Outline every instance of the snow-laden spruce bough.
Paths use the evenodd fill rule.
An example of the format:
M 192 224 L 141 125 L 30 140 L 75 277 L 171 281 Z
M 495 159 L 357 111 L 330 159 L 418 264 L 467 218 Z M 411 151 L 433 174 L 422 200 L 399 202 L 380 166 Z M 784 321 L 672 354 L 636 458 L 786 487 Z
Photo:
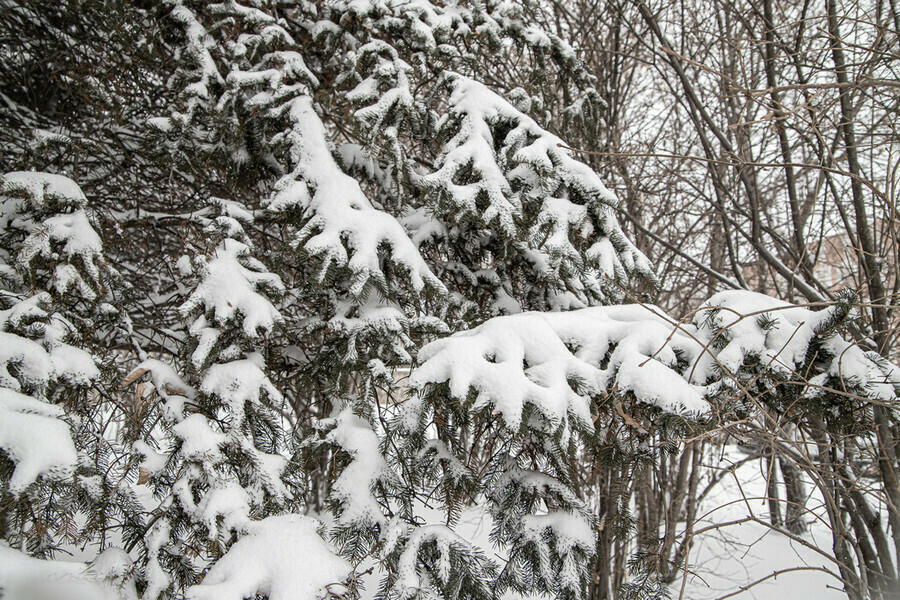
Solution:
M 583 599 L 600 562 L 596 535 L 602 527 L 577 481 L 578 462 L 596 453 L 624 463 L 652 460 L 656 444 L 701 434 L 754 411 L 756 402 L 782 402 L 773 383 L 796 380 L 793 410 L 810 410 L 838 421 L 874 400 L 894 407 L 899 379 L 895 367 L 843 338 L 841 326 L 852 316 L 851 297 L 816 312 L 748 292 L 719 293 L 683 323 L 651 305 L 628 303 L 634 281 L 654 279 L 649 261 L 624 235 L 614 214 L 615 198 L 594 173 L 539 124 L 544 100 L 489 74 L 493 52 L 542 63 L 547 75 L 578 92 L 571 106 L 551 107 L 582 121 L 602 107 L 592 100 L 592 81 L 565 42 L 540 30 L 529 3 L 355 2 L 172 2 L 166 17 L 179 33 L 176 74 L 166 84 L 175 106 L 147 123 L 173 166 L 227 182 L 235 197 L 211 196 L 186 219 L 202 234 L 183 243 L 170 271 L 179 293 L 158 302 L 178 302 L 181 324 L 167 323 L 169 353 L 141 347 L 130 322 L 129 281 L 105 259 L 101 222 L 75 181 L 54 173 L 12 172 L 2 177 L 0 259 L 0 473 L 2 477 L 0 589 L 14 599 L 62 584 L 73 597 L 302 600 L 359 594 L 362 579 L 382 598 L 496 598 L 509 591 Z M 470 503 L 484 503 L 492 517 L 491 548 L 480 548 L 454 530 L 459 511 Z M 78 547 L 94 550 L 84 563 L 59 560 L 54 551 Z

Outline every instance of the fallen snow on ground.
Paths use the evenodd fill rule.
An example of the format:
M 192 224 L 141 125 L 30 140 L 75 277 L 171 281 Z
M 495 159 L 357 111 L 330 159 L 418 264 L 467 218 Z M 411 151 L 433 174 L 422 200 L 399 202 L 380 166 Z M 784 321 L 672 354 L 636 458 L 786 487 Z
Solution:
M 826 600 L 846 598 L 838 579 L 818 569 L 823 567 L 836 571 L 834 563 L 802 544 L 761 524 L 749 522 L 723 527 L 697 536 L 689 556 L 689 571 L 682 596 L 682 578 L 671 585 L 672 597 L 694 600 L 709 600 L 721 598 L 778 571 L 783 573 L 751 587 L 734 597 L 738 600 L 762 600 L 807 599 Z M 714 524 L 723 524 L 742 519 L 750 515 L 766 520 L 768 516 L 764 471 L 759 461 L 751 461 L 735 469 L 735 475 L 726 477 L 701 504 L 698 515 L 708 514 L 695 525 L 695 531 Z M 807 532 L 800 537 L 831 555 L 831 535 L 825 524 L 809 513 L 804 520 L 811 523 Z M 711 463 L 723 468 L 728 468 L 745 456 L 738 448 L 729 445 L 722 454 L 712 458 Z M 812 493 L 806 506 L 817 515 L 824 516 L 820 497 Z M 809 495 L 811 490 L 808 484 L 806 490 Z
M 123 551 L 117 548 L 109 548 L 95 557 L 93 561 L 86 563 L 67 560 L 42 560 L 30 557 L 0 541 L 0 599 L 10 600 L 138 600 L 130 577 L 133 569 L 132 559 Z

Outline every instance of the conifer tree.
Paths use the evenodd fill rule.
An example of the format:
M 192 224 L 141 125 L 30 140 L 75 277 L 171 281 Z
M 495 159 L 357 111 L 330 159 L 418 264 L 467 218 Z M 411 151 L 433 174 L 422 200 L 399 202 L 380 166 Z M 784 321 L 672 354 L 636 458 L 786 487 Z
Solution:
M 196 285 L 180 309 L 188 323 L 189 340 L 184 349 L 186 376 L 182 379 L 158 360 L 146 360 L 128 380 L 129 384 L 149 373 L 166 438 L 154 439 L 156 431 L 146 431 L 148 439 L 136 447 L 144 455 L 150 484 L 161 501 L 146 539 L 148 557 L 146 598 L 169 597 L 200 581 L 201 570 L 225 554 L 240 534 L 253 530 L 252 522 L 296 508 L 297 484 L 284 453 L 292 432 L 282 413 L 283 397 L 268 377 L 266 363 L 269 354 L 266 339 L 283 319 L 269 298 L 283 293 L 282 281 L 252 256 L 250 242 L 243 227 L 252 225 L 253 215 L 236 202 L 213 198 L 206 231 L 208 244 L 191 261 L 185 257 L 178 266 L 188 275 L 195 274 Z
M 117 275 L 105 261 L 101 240 L 88 219 L 86 198 L 76 183 L 65 177 L 43 173 L 15 172 L 3 176 L 1 201 L 3 226 L 0 254 L 3 285 L 2 335 L 3 339 L 2 383 L 4 399 L 4 464 L 2 514 L 3 538 L 36 556 L 49 556 L 63 544 L 107 545 L 110 537 L 128 538 L 140 530 L 140 509 L 132 491 L 119 483 L 129 475 L 128 468 L 117 465 L 124 451 L 103 425 L 112 407 L 102 397 L 101 371 L 90 350 L 98 348 L 99 332 L 114 325 L 119 311 L 110 304 Z
M 478 61 L 485 60 L 489 49 L 519 43 L 522 52 L 589 83 L 566 44 L 521 23 L 527 13 L 507 5 L 442 7 L 359 3 L 296 7 L 287 18 L 265 4 L 178 3 L 171 16 L 184 28 L 183 64 L 177 75 L 183 98 L 178 112 L 154 124 L 170 142 L 226 164 L 235 176 L 268 179 L 272 191 L 267 197 L 249 200 L 285 227 L 288 244 L 279 262 L 289 268 L 300 319 L 288 319 L 288 331 L 306 347 L 315 346 L 315 360 L 303 359 L 298 368 L 311 394 L 320 397 L 319 420 L 305 450 L 333 448 L 342 468 L 327 488 L 337 515 L 336 540 L 354 561 L 382 548 L 399 565 L 442 563 L 439 587 L 446 591 L 464 580 L 468 589 L 484 594 L 483 575 L 495 572 L 480 550 L 455 538 L 451 529 L 433 530 L 425 538 L 415 527 L 416 481 L 398 479 L 388 460 L 372 458 L 389 417 L 378 405 L 375 388 L 388 382 L 383 371 L 411 363 L 416 338 L 476 323 L 488 316 L 530 309 L 564 309 L 618 301 L 632 276 L 652 277 L 648 262 L 624 237 L 611 210 L 616 200 L 591 170 L 568 155 L 560 140 L 472 77 L 485 67 L 450 49 L 471 43 Z M 583 535 L 576 543 L 567 538 L 567 564 L 528 562 L 529 574 L 516 577 L 516 589 L 561 590 L 551 582 L 562 567 L 571 574 L 563 587 L 576 597 L 586 581 L 583 569 L 572 572 L 576 555 L 584 562 L 592 547 Z M 340 132 L 356 143 L 331 145 L 332 132 Z M 578 513 L 580 504 L 570 495 L 560 508 Z M 507 463 L 499 459 L 494 477 L 506 480 Z M 386 584 L 385 593 L 408 594 L 396 588 L 402 578 Z M 353 500 L 347 490 L 373 494 L 369 500 Z M 334 115 L 350 113 L 349 127 Z M 514 534 L 508 530 L 500 536 L 507 543 Z

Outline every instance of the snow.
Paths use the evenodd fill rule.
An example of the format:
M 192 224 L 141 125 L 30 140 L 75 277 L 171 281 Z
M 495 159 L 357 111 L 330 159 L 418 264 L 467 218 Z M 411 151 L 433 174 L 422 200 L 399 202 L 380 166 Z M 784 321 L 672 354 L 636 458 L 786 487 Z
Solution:
M 123 386 L 146 374 L 150 375 L 150 381 L 163 398 L 170 394 L 183 395 L 190 398 L 194 396 L 194 390 L 181 377 L 172 366 L 157 359 L 145 359 L 124 379 Z
M 170 524 L 164 519 L 160 519 L 151 525 L 144 539 L 147 550 L 147 564 L 145 568 L 145 574 L 147 586 L 142 597 L 146 600 L 155 600 L 161 596 L 171 583 L 171 578 L 160 563 L 159 559 L 160 551 L 170 537 L 171 531 Z
M 2 193 L 24 198 L 30 203 L 33 210 L 54 210 L 56 205 L 71 206 L 83 206 L 88 202 L 77 183 L 65 176 L 40 172 L 11 172 L 4 175 L 2 179 Z
M 350 575 L 352 568 L 350 564 L 338 557 L 317 533 L 320 523 L 312 518 L 299 515 L 282 515 L 270 517 L 248 525 L 248 533 L 232 546 L 227 553 L 212 566 L 201 584 L 190 588 L 187 593 L 188 600 L 241 600 L 261 594 L 272 600 L 316 600 L 329 597 L 328 586 L 341 583 Z
M 85 299 L 94 300 L 101 285 L 101 270 L 109 270 L 103 260 L 101 239 L 92 226 L 85 210 L 86 198 L 77 184 L 67 177 L 44 173 L 14 172 L 5 175 L 0 184 L 0 192 L 8 197 L 24 199 L 27 207 L 4 206 L 3 222 L 9 227 L 21 230 L 27 234 L 17 252 L 16 261 L 23 271 L 32 270 L 36 259 L 53 266 L 53 279 L 50 286 L 60 295 L 74 289 Z
M 624 235 L 614 213 L 616 199 L 594 172 L 517 106 L 540 113 L 539 97 L 520 90 L 515 107 L 486 86 L 461 74 L 429 71 L 438 63 L 466 68 L 482 44 L 504 49 L 517 42 L 523 59 L 554 53 L 574 62 L 574 50 L 527 20 L 528 8 L 518 2 L 464 3 L 417 0 L 334 0 L 273 13 L 227 0 L 198 8 L 209 30 L 181 0 L 171 0 L 172 15 L 187 35 L 169 89 L 183 92 L 185 112 L 147 123 L 170 142 L 184 133 L 214 158 L 231 157 L 242 169 L 217 168 L 207 183 L 226 194 L 235 173 L 244 173 L 238 194 L 268 193 L 264 220 L 237 202 L 216 197 L 191 222 L 207 225 L 203 233 L 227 236 L 210 256 L 181 257 L 175 265 L 180 274 L 200 281 L 181 308 L 196 350 L 187 358 L 181 330 L 167 338 L 150 333 L 147 347 L 177 354 L 196 391 L 168 364 L 146 359 L 125 380 L 150 376 L 135 389 L 135 410 L 155 399 L 175 443 L 132 445 L 160 486 L 163 495 L 137 556 L 146 557 L 147 598 L 165 595 L 176 573 L 159 563 L 163 547 L 204 577 L 187 594 L 195 600 L 310 600 L 329 597 L 354 571 L 319 534 L 319 522 L 299 515 L 269 516 L 291 501 L 280 479 L 288 462 L 285 456 L 260 452 L 245 416 L 248 407 L 272 412 L 284 399 L 269 378 L 262 353 L 251 349 L 275 342 L 273 357 L 289 357 L 323 386 L 299 382 L 336 406 L 318 425 L 344 467 L 324 474 L 338 508 L 335 523 L 378 530 L 387 552 L 399 551 L 396 587 L 387 596 L 431 597 L 435 582 L 447 582 L 461 555 L 489 545 L 466 532 L 413 516 L 423 526 L 401 525 L 385 516 L 410 498 L 398 484 L 399 459 L 439 462 L 444 478 L 472 478 L 497 520 L 511 523 L 495 537 L 534 544 L 547 585 L 577 593 L 595 533 L 588 510 L 569 484 L 538 470 L 581 457 L 578 439 L 567 445 L 573 430 L 592 431 L 596 399 L 624 395 L 667 413 L 702 419 L 710 410 L 715 383 L 757 359 L 787 378 L 806 360 L 812 340 L 821 345 L 817 386 L 844 380 L 882 400 L 895 399 L 900 372 L 842 338 L 820 330 L 836 310 L 814 311 L 741 291 L 713 296 L 692 323 L 679 324 L 654 306 L 584 307 L 617 298 L 606 280 L 624 281 L 635 272 L 651 275 L 650 263 Z M 16 265 L 22 271 L 51 262 L 53 294 L 5 298 L 18 303 L 0 314 L 0 444 L 15 466 L 7 491 L 24 496 L 38 478 L 71 478 L 78 458 L 64 409 L 38 397 L 65 398 L 60 387 L 89 385 L 101 375 L 90 354 L 65 342 L 72 324 L 49 308 L 64 293 L 95 300 L 104 268 L 101 240 L 91 226 L 81 189 L 66 177 L 18 172 L 3 177 L 0 224 L 26 236 Z M 429 438 L 404 457 L 382 455 L 383 434 L 363 413 L 365 398 L 337 399 L 338 376 L 357 384 L 362 376 L 387 380 L 398 360 L 418 365 L 409 382 L 420 391 L 399 420 L 429 436 L 446 423 L 409 418 L 442 383 L 459 402 L 494 410 L 512 432 L 483 486 L 481 466 L 473 473 L 461 459 L 471 433 L 449 443 Z M 33 579 L 51 579 L 43 595 L 135 598 L 131 557 L 119 550 L 106 551 L 90 564 L 33 560 L 0 542 L 0 596 L 33 600 Z M 290 268 L 290 330 L 272 300 L 287 287 L 250 255 L 250 223 L 256 237 L 287 229 L 300 255 Z M 700 536 L 690 566 L 716 569 L 705 581 L 685 578 L 692 598 L 745 557 L 734 551 L 737 542 Z M 510 314 L 433 342 L 412 357 L 414 330 L 449 331 L 440 318 L 409 316 L 430 310 L 453 320 L 466 309 Z M 451 140 L 433 165 L 426 153 L 416 167 L 400 142 L 422 135 Z M 792 558 L 785 538 L 768 533 L 760 542 L 765 574 Z M 208 565 L 202 548 L 190 547 L 193 527 L 201 525 L 225 557 Z M 530 515 L 498 508 L 509 487 L 535 498 Z M 448 295 L 437 269 L 487 293 Z M 334 338 L 348 345 L 344 365 L 318 367 L 315 356 L 334 357 Z M 133 337 L 110 341 L 111 361 L 128 360 Z M 101 497 L 103 478 L 79 475 L 78 481 L 91 499 Z M 18 201 L 54 215 L 32 223 L 18 217 Z M 520 312 L 536 304 L 512 284 L 519 282 L 556 313 Z M 376 147 L 331 144 L 331 137 L 364 138 L 371 135 Z M 322 290 L 308 284 L 308 257 L 316 258 Z M 322 89 L 300 52 L 309 52 L 312 68 L 329 76 Z M 723 508 L 697 525 L 716 524 L 731 514 Z M 148 286 L 182 291 L 180 282 L 148 281 Z M 469 264 L 453 252 L 456 243 L 473 250 Z M 86 399 L 98 403 L 108 382 L 102 382 Z M 341 17 L 340 23 L 305 20 L 319 14 Z M 762 533 L 742 527 L 738 544 Z M 427 552 L 435 562 L 433 573 L 420 567 Z M 182 184 L 198 173 L 169 173 Z M 193 162 L 175 143 L 166 150 Z M 510 274 L 506 266 L 521 264 L 526 272 Z M 344 79 L 330 79 L 345 62 Z M 398 293 L 389 277 L 410 288 Z M 288 34 L 288 18 L 300 36 Z
M 544 580 L 561 590 L 567 590 L 571 593 L 579 594 L 582 583 L 582 574 L 585 570 L 584 555 L 593 555 L 595 540 L 592 524 L 581 515 L 556 510 L 540 515 L 526 515 L 523 520 L 525 542 L 535 545 L 539 558 L 539 567 Z M 563 561 L 558 576 L 551 566 L 550 549 L 544 540 L 547 532 L 552 532 L 555 543 L 552 551 Z
M 585 504 L 575 495 L 571 489 L 557 479 L 539 471 L 520 467 L 515 459 L 508 457 L 504 461 L 502 473 L 493 486 L 494 493 L 501 495 L 510 489 L 520 488 L 523 494 L 532 494 L 536 497 L 545 496 L 557 497 L 565 504 L 583 509 Z M 506 514 L 494 514 L 499 518 L 508 518 Z M 493 506 L 491 510 L 497 510 Z
M 717 351 L 706 352 L 698 358 L 691 372 L 692 382 L 701 383 L 722 368 L 733 374 L 750 358 L 758 358 L 761 364 L 786 377 L 800 377 L 797 370 L 803 365 L 811 342 L 818 337 L 822 352 L 817 361 L 827 364 L 820 375 L 813 375 L 811 382 L 817 385 L 827 385 L 831 377 L 836 385 L 860 386 L 873 398 L 884 400 L 896 398 L 899 392 L 896 385 L 897 369 L 867 355 L 859 346 L 835 333 L 823 333 L 821 329 L 840 307 L 835 305 L 816 311 L 786 303 L 759 293 L 735 290 L 718 293 L 708 300 L 694 318 L 698 339 L 708 344 L 714 340 L 726 341 L 724 347 Z M 818 395 L 817 388 L 807 391 L 807 396 Z M 762 319 L 769 321 L 766 327 L 762 327 Z
M 281 319 L 280 314 L 270 301 L 257 292 L 261 289 L 283 290 L 284 286 L 278 276 L 267 272 L 259 272 L 244 265 L 256 266 L 256 263 L 248 263 L 249 249 L 247 245 L 227 237 L 216 250 L 213 257 L 203 266 L 203 280 L 180 308 L 182 314 L 188 315 L 198 310 L 202 313 L 211 312 L 215 323 L 222 326 L 239 316 L 244 333 L 251 338 L 257 337 L 260 331 L 269 333 Z M 202 363 L 206 356 L 200 360 L 194 359 L 195 364 Z
M 100 372 L 91 355 L 83 350 L 64 344 L 52 344 L 50 352 L 50 359 L 52 363 L 54 374 L 60 379 L 72 385 L 79 386 L 86 386 L 101 376 Z
M 388 347 L 404 363 L 412 362 L 412 358 L 406 348 L 414 345 L 409 335 L 410 330 L 415 328 L 444 333 L 448 332 L 448 328 L 439 318 L 427 316 L 408 317 L 398 305 L 384 300 L 377 291 L 372 291 L 366 299 L 358 302 L 335 301 L 335 315 L 327 321 L 328 330 L 347 340 L 346 360 L 351 360 L 358 355 L 358 346 L 363 346 L 365 341 L 375 337 L 386 353 Z
M 67 600 L 138 600 L 133 581 L 133 566 L 131 558 L 122 550 L 114 547 L 104 550 L 90 563 L 56 560 L 43 560 L 30 557 L 8 546 L 5 541 L 0 541 L 0 596 L 7 600 L 57 600 L 63 598 Z
M 187 39 L 185 50 L 186 54 L 194 61 L 196 67 L 192 74 L 194 81 L 186 87 L 185 91 L 189 99 L 185 114 L 172 115 L 174 119 L 185 122 L 189 120 L 201 100 L 209 97 L 209 89 L 212 85 L 223 84 L 224 80 L 218 70 L 209 50 L 213 43 L 206 30 L 197 19 L 193 12 L 187 7 L 179 3 L 174 6 L 170 14 L 173 19 L 184 27 Z M 160 129 L 160 122 L 156 121 L 154 125 Z M 169 127 L 163 127 L 166 131 Z
M 0 332 L 0 385 L 15 391 L 21 391 L 20 381 L 28 387 L 43 390 L 53 376 L 54 370 L 53 363 L 48 354 L 41 345 L 33 341 L 11 333 Z M 9 365 L 15 365 L 17 377 L 13 377 L 9 370 Z
M 717 328 L 727 328 L 730 341 L 727 346 L 716 354 L 718 361 L 732 372 L 736 372 L 743 363 L 745 354 L 753 354 L 760 356 L 761 361 L 778 370 L 790 370 L 794 364 L 802 362 L 809 342 L 814 333 L 814 326 L 821 316 L 807 309 L 796 307 L 762 294 L 743 291 L 731 291 L 717 294 L 705 302 L 695 320 L 707 319 Z M 774 320 L 776 324 L 769 330 L 763 330 L 758 323 L 758 318 L 763 315 Z M 711 315 L 704 312 L 713 307 L 721 309 Z
M 282 400 L 281 394 L 273 385 L 263 370 L 264 364 L 262 357 L 256 352 L 244 359 L 235 361 L 214 364 L 207 370 L 200 387 L 201 391 L 218 396 L 228 408 L 234 419 L 238 422 L 243 419 L 245 402 L 260 403 L 260 392 L 265 392 L 272 402 L 279 404 Z
M 478 327 L 428 344 L 419 353 L 420 366 L 411 374 L 410 387 L 421 388 L 427 384 L 448 382 L 453 397 L 463 401 L 471 390 L 477 394 L 475 408 L 489 404 L 502 414 L 507 426 L 514 431 L 519 428 L 525 403 L 534 405 L 546 419 L 550 427 L 567 426 L 567 419 L 572 417 L 581 428 L 591 429 L 589 396 L 602 394 L 615 385 L 621 392 L 632 391 L 639 400 L 673 413 L 700 415 L 709 410 L 701 387 L 689 384 L 675 367 L 677 352 L 688 357 L 699 355 L 699 344 L 658 316 L 659 309 L 637 305 L 610 307 L 594 307 L 562 313 L 525 313 L 494 318 Z M 604 369 L 600 365 L 608 353 L 609 363 Z M 579 381 L 578 389 L 573 388 L 572 381 Z
M 62 243 L 62 251 L 69 260 L 78 257 L 83 258 L 85 267 L 91 265 L 94 257 L 102 252 L 102 243 L 100 237 L 94 230 L 84 210 L 79 210 L 66 214 L 58 214 L 43 221 L 49 241 L 56 241 Z M 49 245 L 44 245 L 42 249 L 44 257 L 49 257 L 50 252 Z
M 211 427 L 207 418 L 200 414 L 195 413 L 188 416 L 172 427 L 173 433 L 182 440 L 181 453 L 187 460 L 204 461 L 216 461 L 221 457 L 220 448 L 227 440 L 227 436 Z
M 352 90 L 345 95 L 347 99 L 357 105 L 363 102 L 372 102 L 354 112 L 354 116 L 365 123 L 374 131 L 382 130 L 382 124 L 390 111 L 398 111 L 402 113 L 409 113 L 415 109 L 415 100 L 410 87 L 409 74 L 413 70 L 411 66 L 398 57 L 397 51 L 389 44 L 380 40 L 373 40 L 361 46 L 357 51 L 357 62 L 372 61 L 377 65 L 371 69 L 372 75 L 363 80 Z
M 85 299 L 93 300 L 96 296 L 95 288 L 99 287 L 102 264 L 102 244 L 99 236 L 94 230 L 84 209 L 87 201 L 81 190 L 75 182 L 63 176 L 44 173 L 14 172 L 4 176 L 2 182 L 2 192 L 13 197 L 24 197 L 32 212 L 37 214 L 57 212 L 41 221 L 31 223 L 25 218 L 14 219 L 16 228 L 22 228 L 28 233 L 18 252 L 17 262 L 27 270 L 36 258 L 41 258 L 55 265 L 53 286 L 60 295 L 73 288 L 77 289 Z M 12 210 L 8 207 L 3 212 L 16 213 L 22 209 Z M 12 217 L 8 214 L 4 220 L 9 221 Z
M 617 200 L 591 168 L 571 157 L 562 140 L 546 131 L 533 120 L 481 83 L 455 73 L 447 73 L 453 87 L 449 102 L 449 117 L 444 128 L 453 135 L 437 161 L 436 171 L 419 175 L 419 183 L 434 194 L 436 203 L 452 213 L 455 220 L 467 214 L 508 235 L 531 241 L 523 244 L 536 271 L 547 277 L 564 278 L 571 288 L 582 290 L 587 286 L 595 296 L 606 297 L 597 275 L 605 274 L 623 281 L 634 272 L 653 277 L 649 261 L 624 235 L 613 212 Z M 537 208 L 538 215 L 531 223 L 525 222 L 525 213 Z M 576 248 L 593 239 L 593 244 L 584 255 Z M 468 182 L 458 183 L 461 173 L 467 173 Z M 565 275 L 566 271 L 579 273 L 589 267 L 583 275 Z M 518 231 L 524 224 L 528 231 Z M 585 266 L 582 256 L 590 262 Z
M 283 400 L 282 395 L 271 382 L 263 369 L 265 365 L 259 353 L 250 353 L 245 359 L 212 365 L 207 370 L 200 387 L 201 391 L 214 396 L 220 400 L 225 410 L 225 432 L 219 433 L 211 427 L 206 417 L 193 414 L 172 428 L 185 441 L 182 450 L 185 458 L 217 462 L 222 458 L 217 449 L 225 443 L 251 456 L 259 482 L 255 482 L 253 492 L 258 495 L 263 487 L 278 498 L 284 498 L 287 493 L 280 479 L 288 460 L 278 454 L 268 454 L 257 449 L 244 430 L 246 402 L 262 406 L 261 392 L 265 393 L 270 403 L 279 407 Z M 246 492 L 231 480 L 215 482 L 201 504 L 201 512 L 206 510 L 205 506 L 230 505 L 239 508 L 247 503 Z M 184 424 L 189 418 L 192 422 L 189 427 Z M 226 518 L 226 524 L 230 518 L 225 512 L 221 512 Z M 245 514 L 237 520 L 247 519 Z
M 563 511 L 551 511 L 546 514 L 540 515 L 526 515 L 523 521 L 526 529 L 535 535 L 539 535 L 546 529 L 551 529 L 557 540 L 557 552 L 562 555 L 569 552 L 572 548 L 579 547 L 589 552 L 595 542 L 595 538 L 592 525 L 583 516 Z
M 47 476 L 57 479 L 65 479 L 71 477 L 77 463 L 77 455 L 68 424 L 60 419 L 65 415 L 61 408 L 5 388 L 0 388 L 0 446 L 15 464 L 15 470 L 9 481 L 9 490 L 14 494 L 20 493 L 40 476 Z
M 168 461 L 167 453 L 162 453 L 158 452 L 146 442 L 141 439 L 133 443 L 133 447 L 137 454 L 143 456 L 141 463 L 141 468 L 145 469 L 150 476 L 160 472 L 163 470 Z
M 311 98 L 304 96 L 290 102 L 289 115 L 294 127 L 287 133 L 292 160 L 295 165 L 293 173 L 282 178 L 275 186 L 275 193 L 268 202 L 268 210 L 276 213 L 293 209 L 301 211 L 308 220 L 295 239 L 310 255 L 321 257 L 320 281 L 331 266 L 348 267 L 352 274 L 351 294 L 359 295 L 370 278 L 385 279 L 380 264 L 379 248 L 384 244 L 388 246 L 390 259 L 407 273 L 413 289 L 420 292 L 426 284 L 439 291 L 445 291 L 444 286 L 431 271 L 399 222 L 392 216 L 374 208 L 362 192 L 357 181 L 342 172 L 331 154 L 324 125 L 312 107 Z
M 250 498 L 247 491 L 236 482 L 232 481 L 225 482 L 215 482 L 203 496 L 197 507 L 196 519 L 207 527 L 209 539 L 214 540 L 219 536 L 220 532 L 241 531 L 245 530 L 251 522 L 250 513 Z M 222 528 L 219 527 L 219 517 L 222 517 Z
M 600 396 L 610 389 L 633 393 L 638 400 L 671 413 L 697 417 L 710 411 L 705 397 L 712 382 L 731 378 L 751 355 L 760 358 L 762 364 L 791 377 L 804 362 L 810 342 L 837 308 L 813 311 L 749 292 L 735 291 L 714 295 L 695 316 L 694 324 L 680 323 L 652 305 L 629 305 L 587 308 L 561 313 L 524 313 L 493 318 L 473 329 L 428 343 L 418 354 L 419 365 L 410 377 L 410 386 L 419 390 L 429 384 L 448 383 L 451 396 L 463 402 L 471 391 L 476 395 L 474 409 L 489 405 L 502 414 L 509 429 L 518 430 L 526 403 L 537 407 L 552 430 L 561 425 L 567 430 L 572 419 L 578 426 L 590 429 L 590 396 Z M 834 333 L 822 338 L 822 348 L 832 353 L 824 370 L 828 377 L 862 386 L 875 398 L 896 398 L 898 369 L 869 358 L 861 349 Z M 763 314 L 774 323 L 765 329 L 759 323 Z M 726 342 L 721 347 L 711 343 L 715 338 Z
M 728 525 L 752 515 L 765 521 L 768 517 L 766 473 L 758 461 L 752 461 L 736 469 L 733 476 L 728 476 L 717 485 L 698 508 L 699 521 L 694 525 L 694 531 L 713 525 L 721 527 L 695 536 L 689 557 L 689 571 L 686 575 L 684 598 L 694 600 L 714 600 L 782 569 L 802 569 L 784 573 L 753 587 L 738 597 L 759 600 L 781 600 L 785 598 L 835 600 L 846 598 L 840 581 L 828 574 L 814 569 L 822 567 L 835 571 L 836 567 L 830 560 L 798 542 L 755 522 Z M 804 520 L 809 522 L 809 531 L 800 538 L 832 555 L 831 533 L 826 524 L 808 514 Z M 715 457 L 712 463 L 715 467 L 728 468 L 744 456 L 735 446 L 727 446 L 721 456 Z M 825 509 L 820 495 L 814 491 L 806 504 L 821 518 Z M 680 597 L 683 580 L 680 576 L 670 587 L 673 598 Z M 684 530 L 682 522 L 677 530 Z
M 382 509 L 372 493 L 378 480 L 391 476 L 389 468 L 380 451 L 378 437 L 368 422 L 352 412 L 352 407 L 347 405 L 333 418 L 320 421 L 319 427 L 332 428 L 325 437 L 351 455 L 352 461 L 335 480 L 332 486 L 332 495 L 341 502 L 342 508 L 338 518 L 339 522 L 350 524 L 383 524 L 385 519 Z
M 406 600 L 414 597 L 423 591 L 425 597 L 433 596 L 425 590 L 433 585 L 429 580 L 429 575 L 418 567 L 420 556 L 426 543 L 433 542 L 438 554 L 434 573 L 440 584 L 446 586 L 451 578 L 452 561 L 451 552 L 478 553 L 478 549 L 447 526 L 436 524 L 429 524 L 412 527 L 406 527 L 393 523 L 394 536 L 385 553 L 391 553 L 393 544 L 399 541 L 400 533 L 405 533 L 408 538 L 399 558 L 397 568 L 397 579 L 392 588 L 399 598 Z M 480 578 L 481 584 L 486 587 L 490 582 L 485 578 Z

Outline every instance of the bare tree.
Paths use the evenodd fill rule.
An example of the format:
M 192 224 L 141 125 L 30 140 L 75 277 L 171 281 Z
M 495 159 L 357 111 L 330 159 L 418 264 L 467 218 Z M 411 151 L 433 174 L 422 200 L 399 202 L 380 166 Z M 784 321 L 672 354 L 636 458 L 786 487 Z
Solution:
M 553 0 L 558 28 L 567 34 L 598 80 L 608 106 L 602 135 L 574 138 L 595 166 L 619 180 L 622 218 L 634 228 L 634 236 L 661 268 L 661 288 L 653 300 L 684 316 L 698 297 L 723 288 L 752 289 L 790 301 L 826 304 L 847 287 L 863 299 L 854 333 L 857 341 L 884 358 L 896 357 L 898 316 L 897 206 L 900 165 L 898 154 L 900 15 L 896 1 L 756 0 L 663 3 L 647 0 Z M 759 447 L 769 481 L 769 524 L 793 536 L 803 529 L 803 480 L 815 486 L 827 500 L 829 523 L 835 533 L 832 551 L 849 597 L 894 597 L 899 574 L 890 557 L 898 556 L 900 525 L 896 418 L 884 407 L 872 404 L 859 417 L 869 428 L 864 442 L 838 433 L 812 418 L 799 422 L 761 402 L 761 421 L 731 433 Z M 641 516 L 648 531 L 667 530 L 648 509 Z M 653 484 L 660 490 L 680 484 L 677 478 Z M 879 506 L 886 507 L 889 525 L 879 522 Z M 766 393 L 785 392 L 780 383 Z

